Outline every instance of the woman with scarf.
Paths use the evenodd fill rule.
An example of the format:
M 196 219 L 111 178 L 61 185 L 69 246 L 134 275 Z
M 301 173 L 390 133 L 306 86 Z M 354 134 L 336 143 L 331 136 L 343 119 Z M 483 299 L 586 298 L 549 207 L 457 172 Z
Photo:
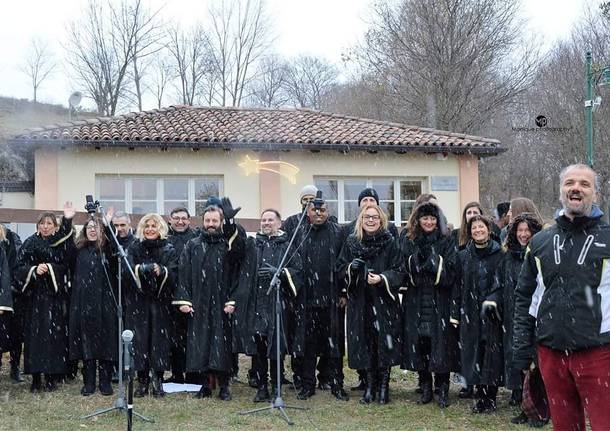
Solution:
M 64 207 L 64 216 L 60 226 L 54 213 L 45 212 L 40 215 L 37 224 L 37 232 L 25 240 L 18 254 L 16 275 L 26 304 L 24 334 L 24 365 L 25 373 L 32 374 L 31 392 L 39 392 L 43 389 L 41 375 L 45 375 L 45 390 L 50 392 L 56 390 L 57 384 L 69 370 L 68 357 L 68 307 L 70 299 L 69 268 L 68 263 L 74 250 L 72 221 L 75 211 L 71 203 L 67 202 Z
M 408 234 L 402 236 L 400 245 L 407 272 L 405 287 L 400 288 L 403 295 L 401 307 L 404 332 L 402 367 L 409 370 L 417 371 L 422 392 L 418 403 L 427 404 L 433 400 L 433 386 L 432 373 L 434 373 L 434 386 L 439 388 L 438 397 L 438 406 L 445 409 L 449 404 L 449 379 L 451 371 L 457 371 L 458 355 L 457 330 L 450 323 L 450 311 L 459 303 L 459 292 L 455 280 L 457 253 L 446 226 L 442 212 L 436 204 L 429 202 L 417 206 L 413 211 L 408 224 Z
M 343 280 L 345 294 L 347 298 L 347 320 L 348 362 L 351 369 L 366 369 L 367 379 L 366 387 L 361 403 L 369 404 L 377 398 L 381 405 L 389 402 L 389 380 L 391 367 L 400 363 L 401 342 L 400 306 L 398 296 L 398 291 L 404 275 L 401 271 L 401 256 L 393 236 L 387 230 L 388 218 L 378 205 L 367 205 L 361 211 L 356 221 L 354 233 L 348 237 L 337 261 L 338 280 Z
M 129 287 L 125 290 L 125 328 L 134 330 L 134 368 L 137 372 L 138 385 L 134 396 L 143 397 L 149 393 L 150 375 L 152 370 L 152 393 L 154 397 L 161 397 L 165 395 L 162 384 L 164 371 L 170 368 L 171 333 L 172 327 L 172 301 L 177 275 L 178 256 L 174 248 L 167 240 L 168 226 L 161 216 L 153 212 L 142 217 L 137 228 L 136 239 L 128 249 L 128 258 L 136 276 L 137 283 L 131 282 Z
M 491 236 L 493 222 L 484 216 L 476 215 L 468 221 L 467 231 L 471 237 L 465 248 L 458 254 L 461 273 L 460 279 L 461 284 L 460 313 L 456 309 L 452 310 L 451 323 L 459 323 L 461 350 L 461 373 L 468 385 L 474 385 L 476 390 L 475 396 L 477 400 L 472 410 L 474 414 L 496 410 L 496 398 L 498 386 L 502 383 L 503 371 L 502 329 L 499 317 L 497 303 L 489 298 L 492 292 L 496 271 L 504 257 L 501 247 Z
M 498 310 L 502 318 L 503 330 L 504 372 L 505 386 L 513 392 L 509 404 L 513 406 L 521 405 L 524 374 L 520 368 L 513 366 L 512 354 L 513 342 L 513 318 L 515 302 L 515 293 L 527 246 L 531 238 L 542 229 L 538 214 L 531 213 L 521 213 L 512 220 L 508 227 L 505 247 L 505 253 L 496 273 L 496 278 L 493 291 L 488 299 L 498 304 Z M 512 419 L 512 423 L 528 423 L 528 416 L 522 411 L 518 416 Z
M 96 365 L 99 369 L 99 390 L 102 395 L 113 395 L 111 381 L 114 362 L 118 361 L 117 328 L 117 293 L 112 285 L 112 280 L 117 277 L 108 261 L 111 251 L 102 227 L 102 221 L 96 218 L 88 221 L 78 235 L 75 241 L 77 252 L 74 270 L 74 280 L 71 297 L 69 335 L 70 345 L 70 360 L 83 360 L 83 386 L 80 393 L 84 396 L 92 395 L 96 388 Z

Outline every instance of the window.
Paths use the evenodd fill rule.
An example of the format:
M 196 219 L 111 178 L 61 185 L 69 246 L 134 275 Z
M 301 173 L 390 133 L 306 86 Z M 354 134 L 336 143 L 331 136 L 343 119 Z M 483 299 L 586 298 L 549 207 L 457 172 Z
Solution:
M 168 214 L 173 208 L 181 206 L 186 207 L 192 215 L 200 215 L 209 196 L 222 196 L 223 181 L 221 176 L 180 177 L 168 177 L 160 178 L 140 176 L 112 176 L 100 175 L 96 177 L 97 197 L 105 208 L 112 206 L 117 210 L 125 211 L 129 213 L 140 214 L 155 212 L 162 214 Z
M 375 189 L 379 195 L 380 205 L 387 213 L 390 220 L 399 225 L 406 223 L 411 213 L 415 200 L 422 192 L 423 179 L 414 178 L 410 179 L 404 178 L 325 178 L 321 177 L 314 180 L 317 188 L 322 191 L 323 195 L 332 214 L 336 215 L 340 223 L 348 222 L 355 219 L 359 213 L 358 196 L 364 188 L 371 187 Z

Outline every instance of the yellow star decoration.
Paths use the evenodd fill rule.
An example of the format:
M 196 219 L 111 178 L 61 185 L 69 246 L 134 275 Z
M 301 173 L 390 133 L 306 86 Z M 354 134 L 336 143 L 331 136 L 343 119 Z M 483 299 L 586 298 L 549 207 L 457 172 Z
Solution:
M 257 159 L 253 159 L 248 156 L 247 155 L 242 162 L 238 164 L 244 171 L 245 175 L 248 176 L 253 173 L 258 173 L 262 171 L 272 172 L 284 177 L 292 184 L 296 184 L 296 176 L 300 170 L 298 167 L 290 163 L 279 161 L 266 161 L 262 162 Z

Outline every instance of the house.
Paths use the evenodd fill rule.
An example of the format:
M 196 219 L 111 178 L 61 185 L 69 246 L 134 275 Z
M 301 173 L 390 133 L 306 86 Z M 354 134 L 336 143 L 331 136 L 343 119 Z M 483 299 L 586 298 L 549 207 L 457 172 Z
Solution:
M 132 213 L 158 212 L 165 214 L 178 205 L 187 206 L 193 215 L 200 213 L 209 195 L 229 196 L 236 206 L 241 206 L 240 219 L 247 220 L 251 231 L 264 208 L 277 208 L 285 217 L 299 211 L 298 193 L 305 184 L 316 184 L 340 222 L 350 221 L 357 213 L 357 196 L 364 187 L 374 187 L 379 192 L 381 204 L 395 223 L 403 223 L 407 220 L 416 198 L 420 193 L 430 192 L 436 195 L 450 223 L 459 224 L 461 209 L 466 202 L 479 199 L 478 162 L 480 157 L 496 155 L 504 150 L 498 140 L 402 124 L 358 118 L 306 109 L 277 109 L 173 106 L 167 108 L 127 114 L 109 118 L 93 118 L 27 130 L 7 140 L 12 149 L 31 161 L 33 168 L 33 199 L 11 199 L 12 208 L 45 209 L 60 209 L 65 201 L 84 203 L 85 195 L 91 194 L 103 204 Z

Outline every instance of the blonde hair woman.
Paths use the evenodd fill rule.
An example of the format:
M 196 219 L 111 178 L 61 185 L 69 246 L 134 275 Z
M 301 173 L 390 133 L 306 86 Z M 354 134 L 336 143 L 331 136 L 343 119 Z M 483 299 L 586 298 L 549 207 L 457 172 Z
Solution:
M 132 282 L 130 288 L 125 289 L 125 315 L 126 329 L 135 330 L 134 345 L 134 368 L 137 372 L 138 386 L 134 395 L 141 398 L 149 393 L 150 375 L 152 370 L 152 394 L 156 397 L 164 396 L 162 384 L 164 371 L 169 369 L 170 350 L 172 343 L 172 301 L 175 283 L 177 279 L 177 267 L 178 255 L 172 244 L 167 241 L 168 226 L 159 214 L 149 213 L 142 217 L 136 231 L 136 239 L 129 248 L 128 257 L 135 274 L 137 283 Z
M 389 403 L 389 377 L 391 367 L 400 363 L 401 329 L 398 290 L 403 278 L 400 254 L 394 237 L 387 231 L 388 221 L 383 209 L 376 205 L 368 205 L 361 210 L 355 225 L 355 232 L 348 237 L 337 262 L 338 275 L 342 281 L 348 305 L 347 313 L 348 363 L 351 369 L 366 370 L 367 378 L 366 388 L 361 403 L 367 404 L 375 400 L 378 391 L 380 404 Z

